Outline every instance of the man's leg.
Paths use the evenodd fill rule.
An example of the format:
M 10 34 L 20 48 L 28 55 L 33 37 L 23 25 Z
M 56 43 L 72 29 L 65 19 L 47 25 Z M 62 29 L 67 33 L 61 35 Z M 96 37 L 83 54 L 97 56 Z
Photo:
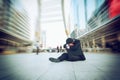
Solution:
M 81 61 L 86 60 L 85 56 L 83 55 L 74 56 L 72 55 L 67 55 L 69 56 L 67 60 L 68 61 Z
M 61 61 L 63 61 L 68 59 L 68 54 L 67 53 L 63 53 L 62 55 L 57 58 Z
M 62 55 L 57 58 L 50 58 L 48 59 L 52 62 L 60 62 L 68 59 L 68 54 L 67 53 L 63 53 Z

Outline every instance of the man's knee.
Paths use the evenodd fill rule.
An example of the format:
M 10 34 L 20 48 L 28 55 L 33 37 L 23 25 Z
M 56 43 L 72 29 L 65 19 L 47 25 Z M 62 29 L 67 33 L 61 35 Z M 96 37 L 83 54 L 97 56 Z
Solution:
M 63 53 L 60 57 L 57 58 L 61 60 L 61 61 L 69 59 L 68 58 L 68 54 L 67 53 Z

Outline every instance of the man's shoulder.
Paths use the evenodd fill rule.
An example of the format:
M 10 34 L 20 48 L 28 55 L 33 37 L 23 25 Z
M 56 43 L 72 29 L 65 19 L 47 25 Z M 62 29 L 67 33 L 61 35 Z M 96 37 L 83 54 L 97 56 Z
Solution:
M 80 40 L 78 39 L 73 40 L 76 42 L 80 42 Z

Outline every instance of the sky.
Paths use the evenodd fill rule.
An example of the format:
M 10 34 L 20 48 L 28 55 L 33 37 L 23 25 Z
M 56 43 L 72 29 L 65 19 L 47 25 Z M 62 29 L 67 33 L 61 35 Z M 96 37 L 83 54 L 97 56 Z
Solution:
M 47 46 L 46 47 L 50 48 L 48 47 L 56 48 L 57 46 L 61 46 L 62 44 L 62 47 L 64 43 L 65 45 L 65 41 L 67 37 L 64 30 L 63 23 L 61 22 L 57 22 L 55 23 L 51 23 L 43 24 L 42 27 L 43 25 L 42 30 L 44 30 L 46 33 L 46 44 Z

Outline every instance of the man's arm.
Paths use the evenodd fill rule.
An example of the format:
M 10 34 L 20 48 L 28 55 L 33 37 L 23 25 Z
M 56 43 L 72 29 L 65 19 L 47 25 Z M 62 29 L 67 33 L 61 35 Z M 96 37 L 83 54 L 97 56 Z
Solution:
M 80 48 L 80 41 L 79 40 L 75 40 L 74 44 L 75 45 L 70 47 L 71 50 L 75 50 L 79 48 Z
M 68 44 L 64 44 L 64 46 L 63 46 L 66 50 L 70 49 L 70 46 Z
M 64 44 L 63 47 L 66 48 L 66 44 Z

